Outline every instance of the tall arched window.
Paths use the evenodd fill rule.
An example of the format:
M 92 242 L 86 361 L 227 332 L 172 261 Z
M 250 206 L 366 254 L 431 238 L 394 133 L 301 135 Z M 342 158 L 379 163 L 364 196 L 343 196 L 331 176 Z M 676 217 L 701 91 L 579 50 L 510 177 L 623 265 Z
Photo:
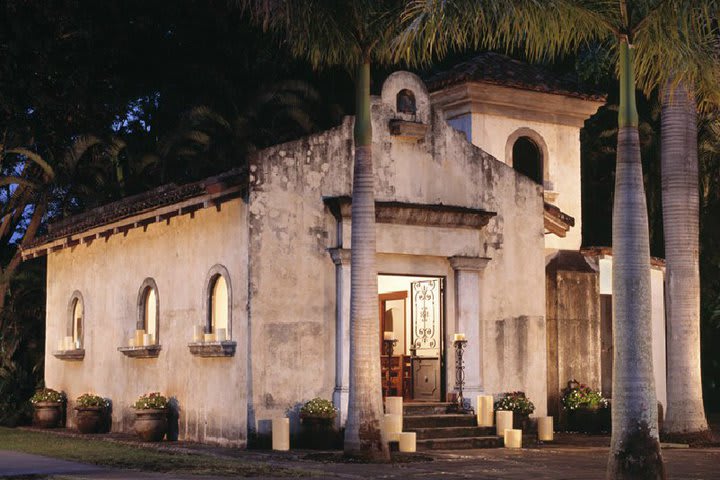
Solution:
M 71 298 L 68 311 L 69 313 L 69 319 L 67 331 L 67 335 L 72 336 L 74 348 L 83 348 L 84 338 L 83 339 L 84 329 L 84 305 L 82 296 L 79 291 L 75 291 Z
M 206 331 L 209 333 L 221 333 L 224 328 L 225 336 L 220 340 L 230 340 L 232 325 L 231 318 L 232 292 L 229 273 L 225 267 L 221 265 L 216 265 L 209 271 L 208 281 L 205 288 L 205 299 L 207 307 Z
M 543 158 L 541 150 L 535 142 L 529 137 L 524 136 L 518 138 L 513 145 L 512 152 L 512 162 L 515 170 L 525 175 L 537 183 L 543 185 Z
M 138 304 L 139 316 L 136 328 L 145 330 L 146 333 L 151 335 L 151 344 L 159 344 L 159 327 L 158 323 L 159 315 L 159 302 L 157 286 L 153 279 L 147 278 L 143 283 L 140 289 L 138 300 Z

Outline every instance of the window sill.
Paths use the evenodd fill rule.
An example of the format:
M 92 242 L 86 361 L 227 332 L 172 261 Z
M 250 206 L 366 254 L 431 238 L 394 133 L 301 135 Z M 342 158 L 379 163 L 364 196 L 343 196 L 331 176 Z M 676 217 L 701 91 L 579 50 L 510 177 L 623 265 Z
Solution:
M 53 356 L 61 360 L 74 361 L 80 361 L 84 359 L 85 351 L 84 349 L 74 349 L 70 350 L 61 350 L 52 352 Z
M 134 347 L 118 347 L 117 350 L 121 352 L 125 355 L 132 358 L 154 358 L 158 357 L 161 349 L 161 345 L 153 345 Z
M 231 357 L 235 354 L 237 342 L 233 341 L 222 341 L 218 342 L 195 342 L 187 344 L 192 355 L 203 357 Z
M 391 136 L 399 137 L 411 140 L 420 140 L 424 138 L 429 127 L 423 123 L 410 121 L 399 119 L 392 119 L 389 123 L 389 128 Z

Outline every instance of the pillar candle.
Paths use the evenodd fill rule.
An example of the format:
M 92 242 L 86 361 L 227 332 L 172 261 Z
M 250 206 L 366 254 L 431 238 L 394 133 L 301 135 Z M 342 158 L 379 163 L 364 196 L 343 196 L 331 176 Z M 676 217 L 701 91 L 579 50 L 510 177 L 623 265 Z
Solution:
M 73 337 L 71 336 L 65 336 L 64 339 L 64 350 L 71 350 L 74 348 L 73 345 Z
M 204 338 L 204 326 L 200 325 L 197 325 L 193 327 L 193 342 L 202 342 Z
M 217 328 L 215 332 L 216 336 L 216 341 L 225 341 L 227 338 L 226 331 L 228 331 L 224 328 Z
M 385 397 L 385 413 L 389 414 L 400 415 L 402 416 L 403 412 L 403 397 Z
M 143 344 L 144 346 L 148 346 L 153 344 L 153 338 L 152 334 L 145 333 L 147 334 L 143 334 Z
M 136 329 L 135 332 L 135 346 L 142 346 L 143 344 L 143 335 L 145 334 L 145 330 L 143 329 Z
M 74 344 L 74 348 L 77 349 L 81 349 L 81 344 L 80 339 L 76 339 Z
M 208 343 L 216 341 L 215 340 L 215 334 L 213 333 L 205 333 L 204 336 L 204 342 Z
M 399 440 L 399 452 L 407 452 L 409 453 L 416 452 L 416 432 L 404 432 L 398 434 Z
M 494 414 L 493 410 L 494 406 L 493 397 L 489 395 L 481 395 L 477 397 L 477 418 L 478 426 L 483 427 L 492 427 L 494 424 Z
M 538 441 L 553 441 L 554 439 L 553 416 L 546 416 L 544 417 L 538 417 Z
M 399 442 L 399 437 L 400 433 L 392 432 L 394 433 L 386 433 L 386 438 L 387 442 Z
M 522 448 L 522 430 L 518 429 L 506 429 L 504 433 L 504 444 L 505 448 Z
M 499 410 L 494 413 L 496 413 L 496 435 L 503 436 L 505 429 L 513 429 L 513 411 L 505 411 Z
M 131 347 L 135 347 L 136 345 L 135 338 L 130 338 L 128 341 L 128 346 Z
M 384 417 L 385 433 L 398 433 L 402 432 L 402 423 L 403 419 L 402 415 L 390 414 L 385 414 Z
M 390 331 L 385 331 L 384 334 L 384 340 L 395 340 L 395 336 L 394 332 Z
M 464 333 L 457 333 L 455 334 L 454 335 L 454 341 L 457 341 L 466 340 L 466 337 Z
M 290 433 L 289 418 L 272 418 L 272 449 L 275 450 L 286 451 L 290 449 Z

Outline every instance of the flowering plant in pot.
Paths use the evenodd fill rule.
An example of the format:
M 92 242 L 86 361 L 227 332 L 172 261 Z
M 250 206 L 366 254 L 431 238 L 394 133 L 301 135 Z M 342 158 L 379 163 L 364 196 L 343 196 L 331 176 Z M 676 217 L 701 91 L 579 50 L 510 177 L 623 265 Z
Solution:
M 34 408 L 34 420 L 36 425 L 42 428 L 53 428 L 58 427 L 62 417 L 62 409 L 66 399 L 62 393 L 50 388 L 44 388 L 37 390 L 30 400 Z
M 566 389 L 562 389 L 562 395 L 561 402 L 567 416 L 568 429 L 576 431 L 580 431 L 588 433 L 598 433 L 602 431 L 608 431 L 610 426 L 610 418 L 609 401 L 603 397 L 600 391 L 595 390 L 584 384 L 580 384 L 574 380 L 570 380 Z
M 528 398 L 524 392 L 520 391 L 508 392 L 503 393 L 500 399 L 494 403 L 494 411 L 513 411 L 513 428 L 519 428 L 523 430 L 529 430 L 529 415 L 535 411 L 535 407 L 532 401 Z
M 152 392 L 140 396 L 133 406 L 135 409 L 135 431 L 142 440 L 156 442 L 162 440 L 167 430 L 168 401 L 166 397 L 157 392 Z
M 75 409 L 77 412 L 77 427 L 80 432 L 86 434 L 98 433 L 101 429 L 106 412 L 109 405 L 108 401 L 102 397 L 91 393 L 86 393 L 77 397 Z
M 320 398 L 314 398 L 304 404 L 300 410 L 300 417 L 302 425 L 301 441 L 304 446 L 308 448 L 325 449 L 332 448 L 335 441 L 334 421 L 338 411 L 330 401 Z

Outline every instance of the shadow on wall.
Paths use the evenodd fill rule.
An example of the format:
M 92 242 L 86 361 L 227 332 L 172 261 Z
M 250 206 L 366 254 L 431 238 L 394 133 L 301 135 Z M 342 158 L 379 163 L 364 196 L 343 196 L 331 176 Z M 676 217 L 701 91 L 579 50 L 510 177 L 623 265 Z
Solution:
M 168 404 L 168 420 L 167 441 L 177 441 L 179 434 L 179 418 L 180 410 L 179 403 L 176 397 L 170 397 Z

